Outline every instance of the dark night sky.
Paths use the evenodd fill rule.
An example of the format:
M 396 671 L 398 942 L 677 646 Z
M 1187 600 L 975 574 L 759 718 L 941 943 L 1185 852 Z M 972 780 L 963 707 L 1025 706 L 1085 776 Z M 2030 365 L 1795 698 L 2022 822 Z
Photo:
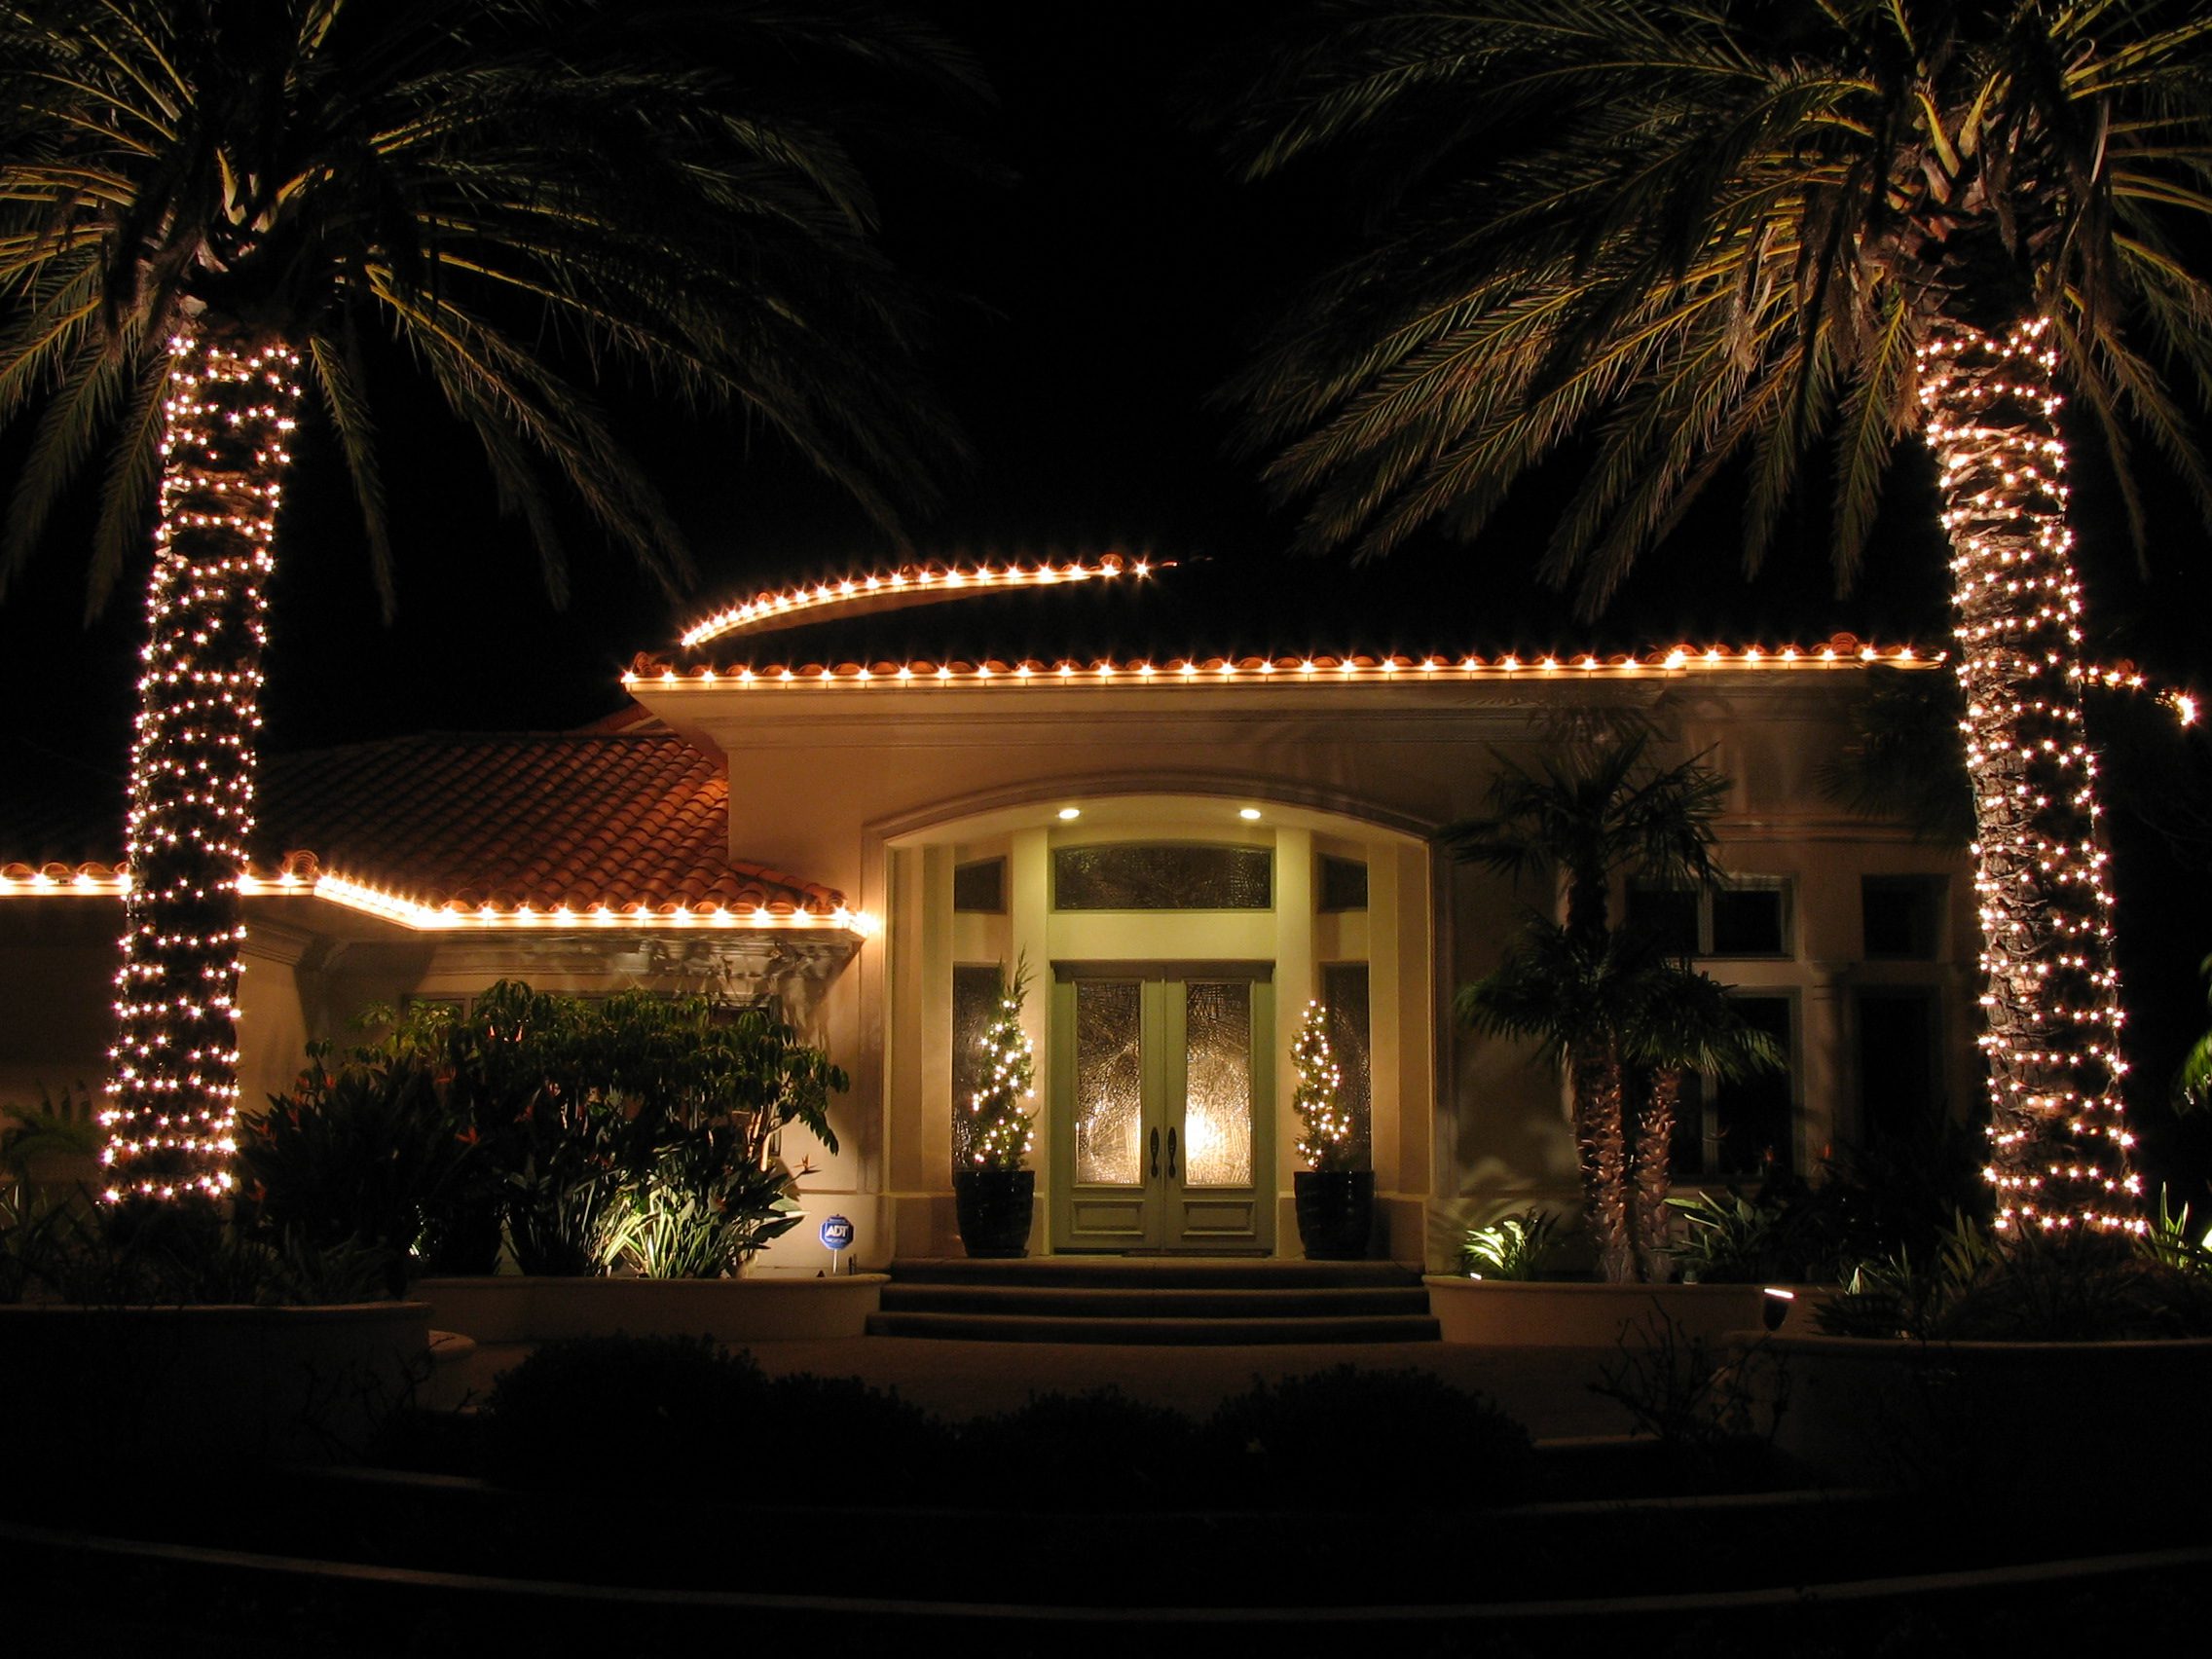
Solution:
M 1100 646 L 1493 649 L 1825 638 L 1836 629 L 1940 645 L 1948 627 L 1925 465 L 1905 455 L 1893 476 L 1890 507 L 1854 596 L 1834 595 L 1818 498 L 1805 501 L 1758 583 L 1740 578 L 1730 502 L 1694 514 L 1593 627 L 1530 573 L 1556 490 L 1539 478 L 1476 548 L 1419 546 L 1372 570 L 1282 559 L 1283 533 L 1243 463 L 1226 458 L 1224 420 L 1206 404 L 1272 300 L 1346 231 L 1346 216 L 1325 198 L 1233 188 L 1184 118 L 1227 44 L 1281 10 L 1265 4 L 936 1 L 927 11 L 981 55 L 999 103 L 966 129 L 1012 180 L 886 178 L 889 244 L 903 266 L 947 295 L 934 371 L 976 451 L 972 469 L 943 481 L 945 508 L 910 526 L 924 556 L 1138 549 L 1187 562 L 1141 610 L 1123 600 L 1044 595 L 971 615 L 920 610 L 876 625 L 870 645 L 930 650 L 986 644 L 1003 653 Z M 618 670 L 723 596 L 886 562 L 887 542 L 776 447 L 727 427 L 631 423 L 639 448 L 691 533 L 703 576 L 696 597 L 677 602 L 578 535 L 571 604 L 550 608 L 527 538 L 493 515 L 488 488 L 430 406 L 401 401 L 385 416 L 401 568 L 398 621 L 381 624 L 341 473 L 311 430 L 294 473 L 274 595 L 266 738 L 279 751 L 429 728 L 564 728 L 619 708 Z M 129 588 L 87 629 L 81 571 L 60 535 L 0 608 L 0 648 L 17 719 L 4 752 L 8 790 L 120 797 L 140 611 Z M 2208 537 L 2175 503 L 2142 577 L 2090 457 L 2076 498 L 2096 646 L 2210 688 L 2199 588 Z M 2166 1055 L 2201 1012 L 2190 979 L 2212 936 L 2204 846 L 2179 854 L 2122 831 L 2122 918 L 2157 914 L 2128 969 L 2150 1050 Z M 2173 765 L 2206 773 L 2202 742 L 2173 746 Z

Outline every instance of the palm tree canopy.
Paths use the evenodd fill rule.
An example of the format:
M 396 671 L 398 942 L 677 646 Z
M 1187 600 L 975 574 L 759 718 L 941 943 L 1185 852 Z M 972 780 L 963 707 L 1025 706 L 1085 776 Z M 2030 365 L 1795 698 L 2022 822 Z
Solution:
M 1638 988 L 1639 996 L 1624 1032 L 1626 1059 L 1656 1071 L 1692 1072 L 1725 1084 L 1784 1070 L 1787 1062 L 1783 1049 L 1771 1035 L 1748 1023 L 1728 994 L 1729 987 L 1682 962 L 1663 960 L 1645 969 Z
M 1718 880 L 1714 825 L 1726 797 L 1727 780 L 1695 758 L 1663 768 L 1648 761 L 1649 733 L 1637 730 L 1591 750 L 1578 748 L 1545 755 L 1533 772 L 1501 754 L 1483 814 L 1447 827 L 1441 837 L 1456 856 L 1514 877 L 1558 870 L 1567 875 L 1568 930 L 1591 936 L 1605 927 L 1606 893 L 1612 876 L 1624 869 L 1657 880 L 1704 886 Z
M 1361 0 L 1325 9 L 1310 39 L 1273 54 L 1231 122 L 1232 148 L 1254 178 L 1356 147 L 1381 219 L 1373 246 L 1315 286 L 1234 390 L 1279 496 L 1306 503 L 1306 542 L 1381 554 L 1430 524 L 1472 538 L 1518 481 L 1586 422 L 1596 424 L 1595 461 L 1550 540 L 1545 569 L 1593 609 L 1716 472 L 1741 458 L 1749 474 L 1744 558 L 1756 567 L 1809 448 L 1834 445 L 1833 554 L 1847 579 L 1865 539 L 1894 443 L 1919 426 L 1915 349 L 1939 317 L 1985 329 L 2036 315 L 2055 326 L 2059 362 L 2118 461 L 2139 545 L 2143 515 L 2125 465 L 2133 438 L 2147 431 L 2212 515 L 2212 483 L 2166 375 L 2212 402 L 2212 288 L 2194 266 L 2212 215 L 2212 18 L 2195 0 L 1995 0 L 1973 6 L 1912 0 Z
M 770 5 L 724 6 L 712 16 L 713 53 L 670 19 L 600 0 L 6 0 L 0 26 L 0 424 L 36 412 L 36 431 L 0 548 L 0 585 L 33 548 L 58 497 L 104 438 L 109 444 L 92 581 L 96 604 L 139 539 L 158 475 L 162 389 L 172 336 L 183 326 L 285 342 L 299 351 L 350 467 L 387 608 L 391 566 L 363 348 L 392 340 L 481 444 L 505 507 L 528 520 L 558 598 L 564 563 L 547 478 L 565 482 L 599 524 L 666 581 L 683 571 L 682 537 L 581 386 L 617 367 L 692 405 L 734 407 L 787 440 L 888 525 L 895 496 L 917 499 L 942 424 L 919 418 L 910 310 L 871 245 L 874 206 L 851 152 L 809 92 L 817 69 L 944 90 L 975 84 L 964 59 L 921 29 Z

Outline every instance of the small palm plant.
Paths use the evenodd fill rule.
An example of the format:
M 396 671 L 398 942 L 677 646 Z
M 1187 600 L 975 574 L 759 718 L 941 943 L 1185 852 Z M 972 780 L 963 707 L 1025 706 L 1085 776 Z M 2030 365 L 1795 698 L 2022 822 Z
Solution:
M 1470 1277 L 1519 1281 L 1537 1279 L 1560 1245 L 1557 1215 L 1532 1207 L 1488 1225 L 1467 1229 L 1461 1247 L 1461 1268 Z
M 1355 1124 L 1342 1098 L 1343 1078 L 1326 1033 L 1330 1011 L 1317 1001 L 1309 1001 L 1291 1050 L 1297 1080 L 1292 1102 L 1303 1125 L 1296 1149 L 1310 1170 L 1335 1174 L 1352 1169 L 1356 1154 Z
M 1027 992 L 1028 973 L 1025 957 L 1018 961 L 1011 979 L 1001 971 L 995 1012 L 979 1042 L 986 1054 L 987 1076 L 968 1104 L 964 1148 L 969 1165 L 982 1169 L 1019 1170 L 1034 1148 L 1034 1112 L 1023 1105 L 1034 1098 L 1034 1049 L 1021 1021 Z
M 1024 1256 L 1034 1215 L 1035 1173 L 1023 1166 L 1034 1148 L 1035 1111 L 1026 1104 L 1034 1098 L 1034 1051 L 1021 1019 L 1029 980 L 1026 957 L 1021 957 L 1010 977 L 1001 970 L 994 1013 L 979 1042 L 986 1061 L 983 1083 L 974 1092 L 959 1120 L 958 1157 L 953 1178 L 957 1225 L 963 1244 L 971 1256 L 1000 1258 Z

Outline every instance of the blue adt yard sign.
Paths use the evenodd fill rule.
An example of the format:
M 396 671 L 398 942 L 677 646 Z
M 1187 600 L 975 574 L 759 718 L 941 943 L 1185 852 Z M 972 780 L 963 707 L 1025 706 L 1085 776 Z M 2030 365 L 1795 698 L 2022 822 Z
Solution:
M 855 1235 L 854 1227 L 849 1219 L 841 1215 L 831 1215 L 823 1222 L 819 1231 L 821 1242 L 832 1252 L 840 1251 L 852 1244 Z

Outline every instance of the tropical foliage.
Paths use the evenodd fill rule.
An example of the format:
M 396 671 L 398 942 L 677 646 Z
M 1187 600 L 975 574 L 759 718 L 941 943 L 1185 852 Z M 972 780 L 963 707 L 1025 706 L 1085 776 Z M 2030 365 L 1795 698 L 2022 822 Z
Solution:
M 595 1004 L 502 981 L 473 1000 L 467 1014 L 423 1004 L 331 1071 L 317 1050 L 295 1088 L 243 1126 L 244 1212 L 262 1235 L 327 1246 L 345 1238 L 383 1249 L 398 1277 L 415 1270 L 485 1273 L 498 1268 L 502 1243 L 525 1273 L 586 1274 L 619 1267 L 648 1276 L 713 1277 L 734 1272 L 762 1246 L 797 1224 L 792 1172 L 772 1151 L 781 1130 L 798 1124 L 833 1153 L 838 1143 L 828 1120 L 829 1095 L 847 1087 L 845 1075 L 765 1012 L 719 1010 L 706 999 L 625 993 Z
M 1555 877 L 1565 884 L 1567 931 L 1585 942 L 1605 931 L 1611 883 L 1624 872 L 1657 883 L 1703 887 L 1716 880 L 1714 824 L 1725 802 L 1728 782 L 1697 757 L 1666 767 L 1654 763 L 1650 732 L 1632 730 L 1595 742 L 1563 744 L 1543 754 L 1532 770 L 1501 752 L 1492 751 L 1496 769 L 1480 815 L 1447 827 L 1442 839 L 1457 858 L 1521 880 Z
M 129 827 L 129 890 L 119 1057 L 108 1113 L 112 1198 L 226 1192 L 236 1103 L 237 895 L 248 836 L 267 590 L 303 386 L 350 471 L 379 587 L 391 604 L 394 562 L 373 415 L 389 373 L 420 373 L 481 450 L 504 507 L 528 523 L 556 597 L 564 590 L 563 499 L 671 585 L 689 568 L 679 530 L 592 395 L 613 374 L 686 406 L 733 409 L 779 437 L 888 525 L 895 496 L 922 494 L 945 426 L 918 415 L 911 312 L 871 240 L 876 211 L 846 130 L 871 101 L 968 84 L 966 64 L 922 28 L 843 7 L 641 8 L 585 0 L 11 0 L 0 7 L 0 420 L 36 423 L 0 545 L 0 583 L 36 547 L 64 490 L 104 444 L 91 592 L 101 599 L 158 520 Z
M 2154 1235 L 2137 1241 L 2132 1249 L 2094 1236 L 2027 1235 L 2006 1249 L 1985 1225 L 1961 1215 L 1930 1255 L 1901 1252 L 1861 1265 L 1847 1282 L 1844 1293 L 1816 1311 L 1822 1330 L 1836 1335 L 1913 1338 L 1922 1341 L 2010 1341 L 2033 1342 L 2150 1340 L 2212 1336 L 2212 1251 L 2175 1252 Z
M 2168 377 L 2212 389 L 2212 290 L 2202 265 L 2212 197 L 2212 26 L 2193 0 L 1829 1 L 1796 6 L 1683 0 L 1368 0 L 1326 10 L 1310 35 L 1275 53 L 1227 123 L 1242 167 L 1255 178 L 1325 159 L 1348 160 L 1378 216 L 1365 250 L 1314 285 L 1236 387 L 1277 492 L 1303 505 L 1306 542 L 1384 552 L 1425 526 L 1472 538 L 1522 477 L 1586 432 L 1591 465 L 1552 535 L 1542 568 L 1596 608 L 1698 493 L 1725 472 L 1746 481 L 1745 563 L 1765 555 L 1809 452 L 1833 453 L 1833 560 L 1846 579 L 1856 568 L 1894 450 L 1910 435 L 1933 451 L 1951 565 L 1985 936 L 1993 1182 L 2000 1227 L 2140 1229 L 2140 1191 L 2120 1112 L 2119 1024 L 2092 759 L 2081 732 L 2082 604 L 2069 548 L 2057 387 L 2069 387 L 2116 460 L 2138 542 L 2145 513 L 2125 464 L 2145 432 L 2208 508 L 2212 482 Z
M 1493 1223 L 1467 1229 L 1462 1241 L 1459 1266 L 1471 1276 L 1516 1281 L 1533 1280 L 1539 1277 L 1559 1246 L 1557 1215 L 1531 1207 Z
M 1777 1063 L 1772 1045 L 1750 1030 L 1728 1006 L 1723 987 L 1609 923 L 1610 891 L 1618 875 L 1708 887 L 1718 879 L 1714 829 L 1726 793 L 1727 782 L 1696 759 L 1662 767 L 1649 758 L 1650 733 L 1631 730 L 1597 743 L 1561 746 L 1532 771 L 1500 754 L 1483 814 L 1446 829 L 1444 840 L 1460 857 L 1511 875 L 1556 882 L 1564 889 L 1566 923 L 1531 914 L 1520 941 L 1492 974 L 1461 990 L 1457 1010 L 1462 1021 L 1497 1034 L 1538 1039 L 1566 1064 L 1573 1099 L 1574 1127 L 1591 1234 L 1606 1277 L 1665 1276 L 1669 1184 L 1676 1108 L 1685 1071 L 1729 1077 Z

